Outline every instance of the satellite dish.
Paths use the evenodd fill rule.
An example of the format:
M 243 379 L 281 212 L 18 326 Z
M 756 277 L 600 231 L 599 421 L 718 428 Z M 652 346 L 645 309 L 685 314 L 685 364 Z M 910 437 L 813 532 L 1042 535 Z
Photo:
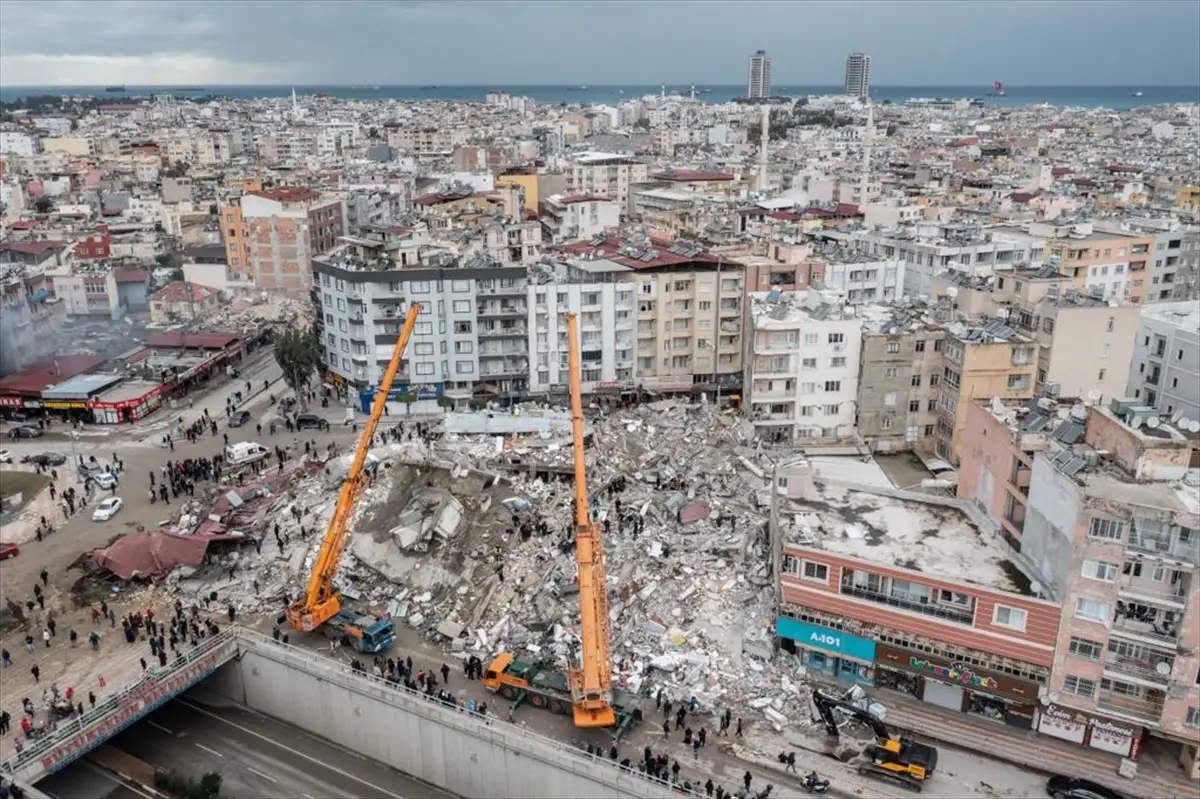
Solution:
M 1100 402 L 1103 396 L 1102 392 L 1098 390 L 1090 390 L 1087 395 L 1087 401 L 1089 405 L 1094 405 Z
M 1200 421 L 1194 420 L 1189 420 L 1187 427 L 1188 432 L 1195 433 L 1200 433 Z
M 1161 661 L 1154 667 L 1158 675 L 1167 676 L 1171 673 L 1171 665 L 1165 661 Z
M 1159 427 L 1161 423 L 1159 418 L 1156 416 L 1148 416 L 1145 421 L 1145 426 L 1151 429 L 1155 429 Z
M 1180 430 L 1187 431 L 1192 423 L 1192 420 L 1188 417 L 1178 414 L 1177 415 L 1173 422 Z

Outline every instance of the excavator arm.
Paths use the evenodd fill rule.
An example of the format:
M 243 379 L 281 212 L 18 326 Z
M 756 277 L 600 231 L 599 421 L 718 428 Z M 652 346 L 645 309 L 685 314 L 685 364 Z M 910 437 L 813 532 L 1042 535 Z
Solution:
M 812 696 L 815 705 L 829 735 L 834 736 L 839 736 L 838 722 L 833 712 L 835 708 L 841 711 L 845 715 L 854 719 L 870 727 L 876 737 L 881 742 L 892 740 L 889 730 L 881 719 L 869 711 L 824 693 L 820 689 L 813 687 Z
M 579 727 L 607 727 L 616 724 L 616 714 L 612 704 L 609 616 L 602 530 L 590 517 L 586 473 L 581 388 L 581 363 L 578 321 L 576 313 L 567 313 L 570 362 L 570 388 L 574 461 L 576 550 L 581 611 L 580 619 L 581 653 L 580 667 L 570 669 L 569 677 L 575 725 Z
M 371 442 L 387 401 L 391 387 L 399 370 L 402 356 L 421 310 L 420 303 L 413 302 L 409 308 L 388 365 L 374 398 L 371 411 L 359 440 L 355 455 L 341 489 L 338 500 L 304 592 L 288 609 L 288 619 L 294 628 L 306 632 L 314 630 L 337 614 L 340 609 L 339 595 L 334 587 L 334 581 L 349 531 L 349 522 L 355 506 L 367 482 L 365 468 Z

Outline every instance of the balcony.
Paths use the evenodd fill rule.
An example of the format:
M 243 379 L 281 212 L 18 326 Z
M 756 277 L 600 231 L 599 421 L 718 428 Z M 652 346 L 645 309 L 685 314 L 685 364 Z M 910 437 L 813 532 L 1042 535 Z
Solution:
M 1157 685 L 1165 686 L 1170 682 L 1173 666 L 1173 658 L 1164 655 L 1148 652 L 1142 657 L 1137 658 L 1125 656 L 1109 651 L 1106 656 L 1104 667 L 1105 672 Z
M 523 326 L 515 326 L 511 327 L 480 328 L 478 334 L 478 338 L 522 337 L 527 335 L 527 328 Z
M 1178 646 L 1179 631 L 1177 625 L 1167 621 L 1154 618 L 1137 618 L 1119 613 L 1115 615 L 1111 628 L 1111 633 L 1117 636 L 1142 643 L 1164 646 L 1172 649 Z
M 1190 534 L 1185 538 L 1177 534 L 1173 535 L 1165 534 L 1150 534 L 1141 532 L 1136 529 L 1131 532 L 1128 549 L 1132 551 L 1159 557 L 1176 559 L 1193 565 L 1200 564 L 1200 540 Z
M 1165 604 L 1182 611 L 1187 605 L 1188 587 L 1186 575 L 1174 583 L 1166 580 L 1162 581 L 1125 576 L 1118 585 L 1118 593 L 1121 598 L 1133 602 L 1142 603 Z
M 511 304 L 503 303 L 499 304 L 481 303 L 477 307 L 477 316 L 482 317 L 517 317 L 524 318 L 527 313 L 527 307 L 523 304 Z
M 1162 692 L 1154 690 L 1141 690 L 1135 685 L 1136 690 L 1133 695 L 1103 687 L 1098 691 L 1096 704 L 1098 709 L 1155 726 L 1159 723 L 1162 714 L 1163 700 Z M 1120 685 L 1127 685 L 1105 679 L 1101 684 Z
M 957 609 L 932 602 L 923 602 L 904 597 L 899 597 L 881 593 L 877 591 L 843 582 L 841 586 L 841 594 L 906 611 L 918 613 L 962 625 L 973 626 L 974 616 L 974 609 Z

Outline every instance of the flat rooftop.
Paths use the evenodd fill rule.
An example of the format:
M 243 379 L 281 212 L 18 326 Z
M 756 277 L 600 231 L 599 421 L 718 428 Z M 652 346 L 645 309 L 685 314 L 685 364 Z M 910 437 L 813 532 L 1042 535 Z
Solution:
M 883 566 L 903 568 L 1003 591 L 1027 594 L 1015 565 L 1011 563 L 1009 551 L 980 532 L 964 514 L 955 508 L 935 504 L 901 500 L 824 484 L 817 480 L 816 487 L 822 497 L 815 501 L 788 501 L 779 516 L 785 543 L 814 546 L 836 554 L 856 558 Z

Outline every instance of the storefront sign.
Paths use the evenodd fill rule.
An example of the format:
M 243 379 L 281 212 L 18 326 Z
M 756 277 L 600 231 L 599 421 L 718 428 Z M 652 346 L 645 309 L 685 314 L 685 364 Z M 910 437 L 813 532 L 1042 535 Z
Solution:
M 1107 719 L 1091 718 L 1089 745 L 1093 748 L 1127 757 L 1137 758 L 1137 747 L 1140 742 L 1140 731 L 1124 723 L 1116 722 Z
M 23 407 L 24 403 L 22 398 L 13 396 L 4 396 L 0 398 L 0 406 L 9 407 Z
M 683 375 L 681 376 L 647 377 L 641 379 L 641 384 L 645 389 L 655 391 L 682 391 L 691 389 L 693 382 L 691 375 Z
M 977 691 L 1031 705 L 1037 701 L 1039 693 L 1038 684 L 980 668 L 971 664 L 883 644 L 879 644 L 876 649 L 876 660 L 880 666 L 897 670 L 931 679 L 962 686 L 970 691 Z
M 836 630 L 785 617 L 777 617 L 777 634 L 803 647 L 815 648 L 867 662 L 871 662 L 875 660 L 876 645 L 874 641 L 844 631 Z
M 1041 714 L 1038 729 L 1040 733 L 1079 744 L 1083 744 L 1088 729 L 1089 717 L 1085 714 L 1076 710 L 1051 703 L 1045 706 Z
M 925 658 L 909 657 L 909 666 L 913 671 L 926 672 L 937 679 L 948 682 L 961 683 L 964 687 L 986 690 L 995 690 L 999 687 L 996 681 L 988 677 L 977 674 L 968 665 L 955 661 L 946 666 L 938 665 Z
M 86 402 L 82 402 L 74 401 L 70 402 L 60 401 L 44 401 L 44 407 L 52 409 L 86 409 L 87 405 Z

